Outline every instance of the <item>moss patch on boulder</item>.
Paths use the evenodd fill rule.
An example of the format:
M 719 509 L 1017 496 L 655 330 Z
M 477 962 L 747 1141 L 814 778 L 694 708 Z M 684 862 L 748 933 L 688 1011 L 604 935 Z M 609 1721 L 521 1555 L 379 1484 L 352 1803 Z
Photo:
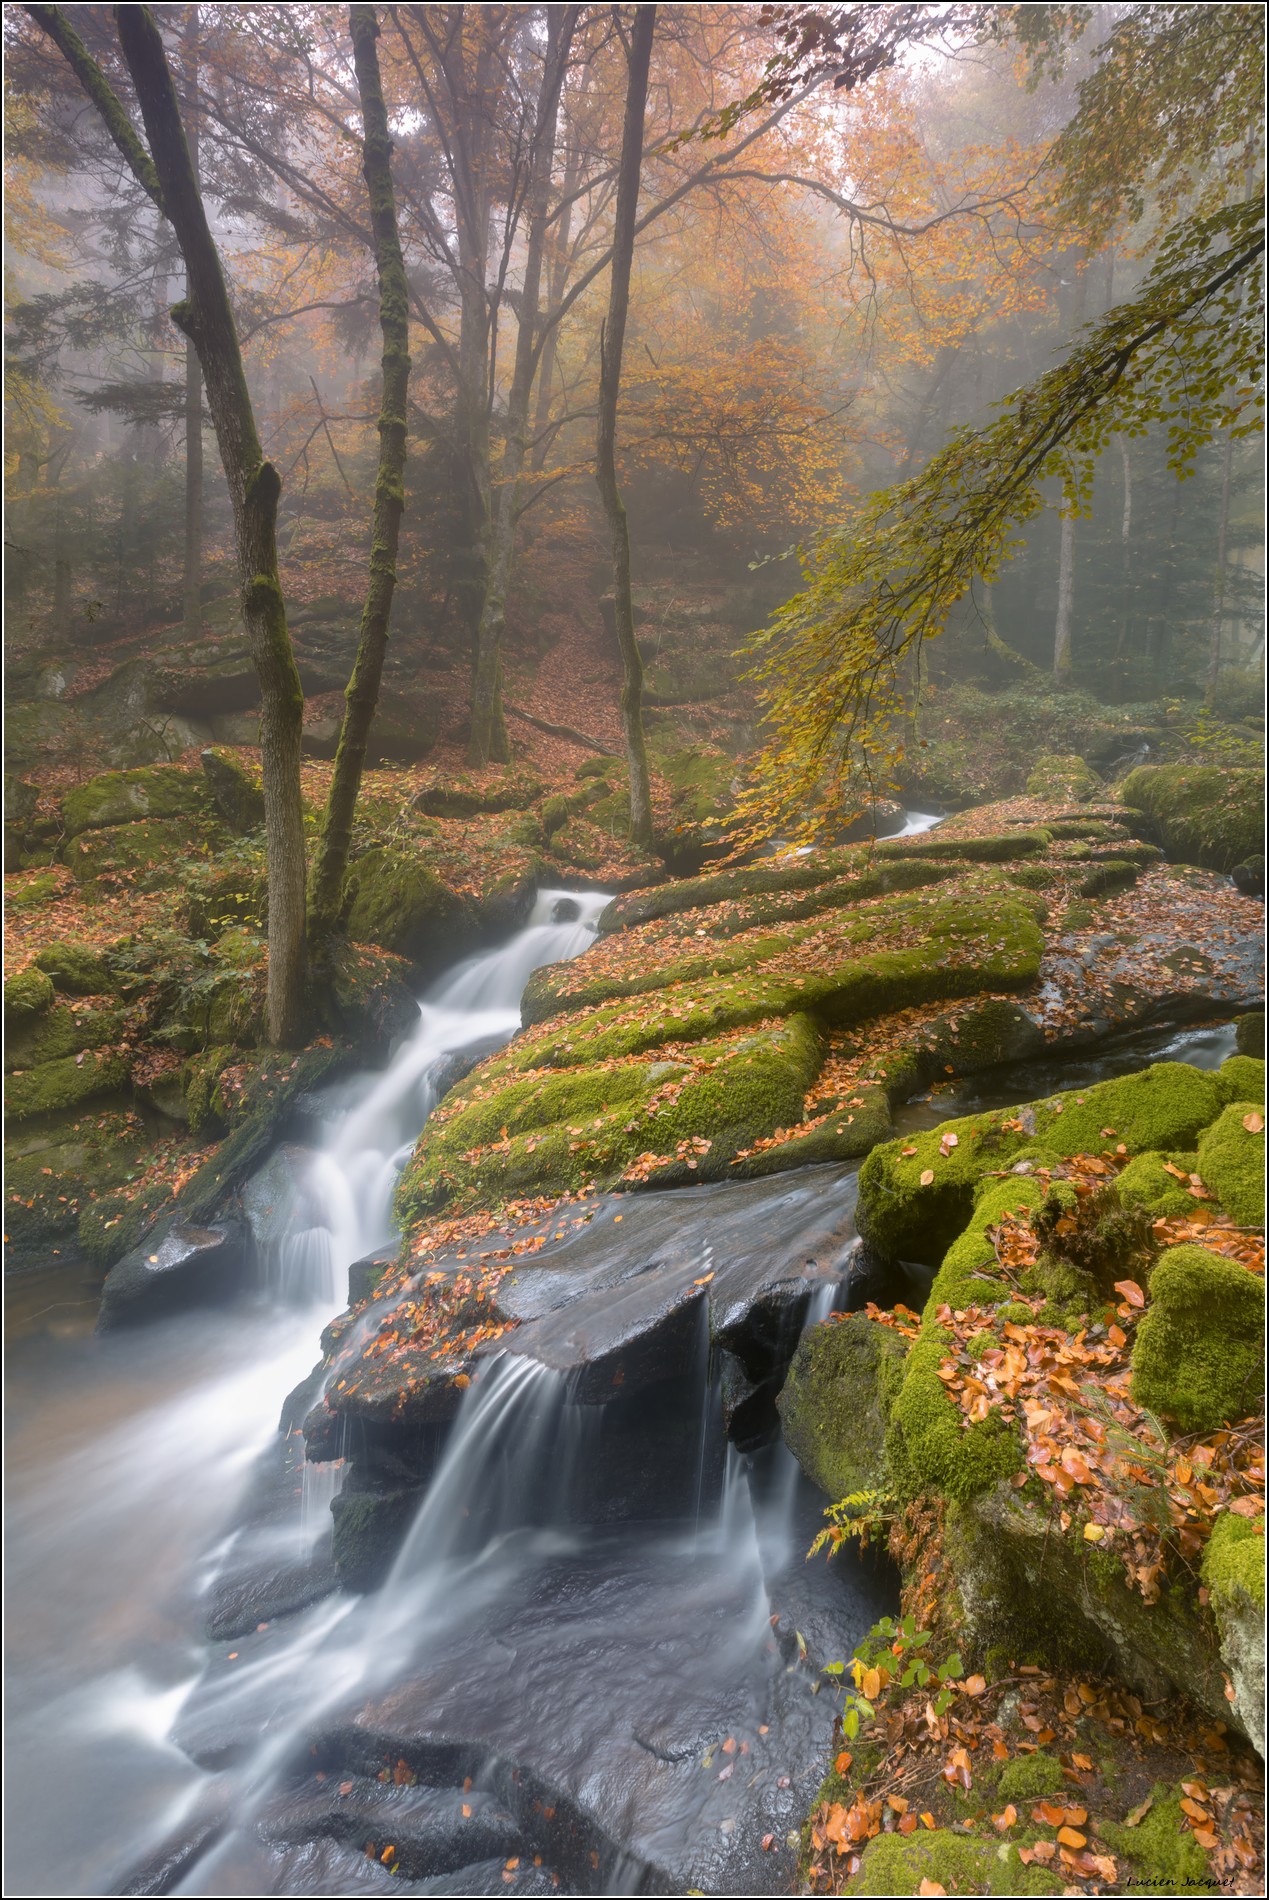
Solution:
M 1237 1102 L 1225 1108 L 1219 1119 L 1199 1138 L 1197 1168 L 1202 1179 L 1241 1226 L 1263 1227 L 1265 1223 L 1264 1192 L 1265 1158 L 1264 1109 L 1263 1097 L 1258 1101 Z
M 128 1061 L 120 1054 L 101 1055 L 91 1051 L 78 1056 L 70 1055 L 6 1077 L 4 1093 L 6 1118 L 16 1123 L 69 1110 L 98 1097 L 117 1092 L 125 1086 L 129 1075 Z
M 200 755 L 202 768 L 214 806 L 232 832 L 244 834 L 263 827 L 265 812 L 263 789 L 259 771 L 250 767 L 228 747 L 206 748 Z
M 1040 1895 L 1061 1893 L 1063 1882 L 1040 1865 L 1023 1865 L 1016 1844 L 972 1839 L 946 1828 L 905 1835 L 881 1834 L 868 1843 L 849 1892 L 869 1896 L 906 1896 L 929 1892 L 1002 1895 Z
M 1264 1060 L 1266 1049 L 1265 1024 L 1265 1013 L 1261 1011 L 1247 1013 L 1236 1020 L 1236 1048 L 1240 1055 Z
M 55 1001 L 54 985 L 48 975 L 35 966 L 6 979 L 4 987 L 4 1014 L 6 1026 L 31 1023 L 45 1012 L 51 1009 Z
M 207 814 L 210 806 L 208 791 L 201 777 L 176 765 L 155 765 L 127 771 L 108 772 L 91 779 L 67 793 L 62 804 L 67 835 L 72 839 L 88 831 L 130 824 L 137 819 L 169 819 Z
M 424 970 L 436 970 L 451 962 L 473 942 L 476 920 L 471 902 L 450 888 L 420 858 L 389 848 L 375 848 L 354 861 L 350 874 L 351 901 L 347 918 L 348 933 L 354 941 L 374 944 L 405 957 Z
M 1157 1783 L 1152 1792 L 1152 1805 L 1146 1816 L 1134 1829 L 1106 1820 L 1099 1829 L 1108 1845 L 1129 1864 L 1130 1874 L 1120 1883 L 1128 1893 L 1177 1894 L 1215 1892 L 1206 1854 L 1198 1843 L 1181 1807 L 1181 1790 Z
M 64 1004 L 60 1004 L 42 1016 L 12 1028 L 5 1039 L 5 1071 L 25 1070 L 110 1043 L 118 1037 L 123 1027 L 123 1015 L 113 1010 L 74 1009 Z
M 113 987 L 112 977 L 104 960 L 81 946 L 56 940 L 40 950 L 35 959 L 36 966 L 47 974 L 58 991 L 64 994 L 83 996 L 107 994 Z
M 1157 1263 L 1150 1282 L 1150 1304 L 1138 1327 L 1132 1355 L 1132 1396 L 1139 1405 L 1175 1423 L 1184 1432 L 1207 1432 L 1250 1415 L 1260 1406 L 1263 1394 L 1265 1305 L 1265 1284 L 1239 1263 L 1188 1245 L 1170 1249 Z
M 800 1342 L 777 1402 L 786 1442 L 805 1474 L 830 1498 L 835 1500 L 884 1486 L 884 1442 L 889 1413 L 903 1376 L 908 1343 L 897 1331 L 858 1313 L 808 1330 Z
M 1172 857 L 1228 872 L 1263 848 L 1265 785 L 1263 768 L 1161 765 L 1137 767 L 1120 788 L 1125 803 L 1144 812 L 1159 840 Z
M 1031 796 L 1055 802 L 1083 803 L 1097 798 L 1104 789 L 1102 779 L 1079 755 L 1046 753 L 1039 756 L 1026 782 L 1025 790 Z
M 155 818 L 87 830 L 66 842 L 63 859 L 80 885 L 90 885 L 110 874 L 145 888 L 163 887 L 175 881 L 174 867 L 183 867 L 193 855 L 208 857 L 228 842 L 228 835 L 218 823 L 198 815 L 182 817 Z

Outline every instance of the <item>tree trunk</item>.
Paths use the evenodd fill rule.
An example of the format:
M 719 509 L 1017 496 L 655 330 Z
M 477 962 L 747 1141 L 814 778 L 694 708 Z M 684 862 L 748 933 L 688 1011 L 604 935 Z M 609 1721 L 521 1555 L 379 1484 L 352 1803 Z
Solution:
M 306 970 L 305 853 L 300 777 L 303 696 L 287 625 L 277 561 L 276 518 L 282 480 L 261 451 L 230 300 L 183 129 L 176 91 L 157 24 L 147 6 L 121 6 L 116 15 L 120 43 L 142 113 L 148 153 L 115 93 L 65 16 L 56 6 L 32 5 L 26 10 L 67 59 L 134 174 L 173 227 L 186 267 L 187 296 L 170 314 L 196 350 L 207 386 L 208 403 L 231 498 L 243 613 L 261 691 L 261 737 L 269 902 L 267 1034 L 274 1045 L 290 1045 L 301 1038 Z
M 513 375 L 509 394 L 505 445 L 492 518 L 485 592 L 478 629 L 469 762 L 482 766 L 489 756 L 509 757 L 501 695 L 501 653 L 523 474 L 527 456 L 529 412 L 535 365 L 535 342 L 560 96 L 568 54 L 579 8 L 551 8 L 547 17 L 547 40 L 531 158 L 527 242 Z
M 640 180 L 645 109 L 656 12 L 655 3 L 637 6 L 630 37 L 628 82 L 616 203 L 608 317 L 601 331 L 596 467 L 596 480 L 611 532 L 616 627 L 623 667 L 621 710 L 630 781 L 631 839 L 639 848 L 648 849 L 652 841 L 650 781 L 642 721 L 642 667 L 634 631 L 628 520 L 617 484 L 615 454 L 616 428 Z
M 1207 697 L 1210 698 L 1218 682 L 1221 666 L 1224 610 L 1227 576 L 1227 548 L 1233 453 L 1233 436 L 1227 430 L 1223 462 L 1223 472 L 1218 537 L 1216 588 L 1211 630 L 1210 651 L 1207 675 Z
M 1131 644 L 1134 616 L 1132 557 L 1133 546 L 1131 536 L 1133 497 L 1131 455 L 1127 439 L 1121 436 L 1119 442 L 1123 473 L 1123 509 L 1121 523 L 1121 572 L 1120 576 L 1121 604 L 1120 629 L 1115 656 L 1116 660 L 1125 659 Z
M 400 242 L 391 167 L 392 146 L 376 48 L 379 30 L 373 5 L 355 4 L 349 7 L 349 26 L 361 106 L 364 147 L 363 169 L 369 197 L 380 298 L 380 322 L 383 340 L 379 462 L 376 482 L 369 581 L 360 627 L 358 647 L 350 679 L 310 901 L 309 928 L 313 946 L 323 948 L 338 919 L 352 833 L 352 825 L 387 648 L 404 493 L 403 483 L 407 449 L 407 396 L 409 377 L 409 291 Z
M 1074 581 L 1075 522 L 1072 514 L 1064 511 L 1061 520 L 1058 585 L 1058 601 L 1055 631 L 1053 674 L 1055 683 L 1061 686 L 1069 685 L 1071 677 L 1071 645 Z
M 183 623 L 186 640 L 196 641 L 202 629 L 202 573 L 204 482 L 202 429 L 202 377 L 196 350 L 187 340 L 184 365 L 185 471 L 185 502 L 183 584 Z M 196 107 L 199 61 L 200 8 L 196 3 L 190 9 L 183 40 L 183 77 L 185 90 L 187 135 L 191 163 L 197 181 L 199 164 L 199 127 Z

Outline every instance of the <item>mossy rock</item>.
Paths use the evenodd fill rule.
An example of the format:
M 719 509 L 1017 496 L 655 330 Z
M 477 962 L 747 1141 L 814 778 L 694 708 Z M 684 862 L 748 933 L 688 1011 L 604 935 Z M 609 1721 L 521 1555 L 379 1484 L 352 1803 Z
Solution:
M 1241 1226 L 1263 1228 L 1265 1221 L 1264 1198 L 1265 1153 L 1263 1096 L 1258 1102 L 1246 1101 L 1231 1104 L 1199 1139 L 1197 1167 L 1202 1181 L 1216 1194 L 1223 1206 Z M 1248 1121 L 1261 1124 L 1254 1131 L 1246 1125 Z
M 1216 1079 L 1222 1102 L 1226 1105 L 1240 1101 L 1263 1104 L 1265 1100 L 1265 1062 L 1263 1058 L 1240 1054 L 1227 1058 L 1216 1073 Z
M 814 854 L 681 879 L 615 898 L 599 916 L 600 934 L 610 934 L 681 912 L 759 895 L 779 895 L 813 889 L 849 873 L 866 871 L 865 854 L 860 848 Z
M 209 1048 L 187 1060 L 181 1067 L 180 1086 L 186 1107 L 191 1134 L 196 1136 L 219 1135 L 225 1132 L 229 1119 L 229 1110 L 219 1090 L 220 1075 L 233 1063 L 236 1051 L 229 1045 L 217 1045 Z
M 1265 1526 L 1263 1516 L 1254 1520 L 1227 1510 L 1219 1516 L 1203 1555 L 1201 1574 L 1220 1636 L 1221 1655 L 1235 1692 L 1234 1707 L 1241 1724 L 1263 1759 L 1265 1752 Z
M 108 967 L 103 959 L 81 946 L 61 941 L 56 941 L 41 949 L 35 959 L 36 966 L 49 976 L 57 990 L 64 994 L 83 996 L 108 994 L 113 988 L 113 981 Z
M 1236 1024 L 1236 1046 L 1238 1054 L 1263 1061 L 1266 1053 L 1265 1016 L 1263 1011 L 1247 1013 L 1238 1018 Z
M 173 1039 L 185 1049 L 223 1045 L 253 1045 L 262 1039 L 264 1028 L 264 1000 L 259 956 L 242 968 L 215 968 L 198 976 L 184 986 L 168 1021 L 185 1033 Z M 263 947 L 260 939 L 253 939 L 259 951 Z
M 540 797 L 543 789 L 541 781 L 534 776 L 523 772 L 512 772 L 484 784 L 460 775 L 423 788 L 413 800 L 414 808 L 430 816 L 446 819 L 457 819 L 512 810 L 525 810 Z
M 54 986 L 48 975 L 37 967 L 32 967 L 6 979 L 4 987 L 4 1015 L 6 1027 L 29 1024 L 53 1007 L 55 1000 Z
M 396 1217 L 406 1235 L 414 1222 L 443 1205 L 492 1207 L 514 1196 L 557 1192 L 591 1183 L 613 1185 L 639 1156 L 650 1153 L 665 1158 L 653 1173 L 658 1186 L 726 1177 L 733 1156 L 761 1137 L 797 1123 L 806 1091 L 820 1064 L 821 1036 L 807 1017 L 799 1015 L 724 1043 L 703 1043 L 688 1056 L 628 1060 L 593 1069 L 494 1074 L 483 1064 L 427 1123 L 397 1188 Z M 679 1155 L 679 1143 L 701 1143 Z
M 624 761 L 615 755 L 597 755 L 584 760 L 576 769 L 574 775 L 577 780 L 587 780 L 595 778 L 604 778 L 622 769 Z
M 573 1065 L 639 1053 L 665 1043 L 687 1041 L 779 1016 L 811 1010 L 826 1024 L 847 1026 L 923 1002 L 1023 985 L 1035 977 L 1043 950 L 1043 936 L 1023 906 L 1008 900 L 981 903 L 903 898 L 884 899 L 865 913 L 834 913 L 802 932 L 770 941 L 761 960 L 714 977 L 680 983 L 635 1006 L 619 1001 L 543 1026 L 515 1045 L 504 1061 L 514 1067 Z M 788 950 L 794 966 L 781 971 L 774 960 Z M 813 936 L 813 956 L 797 954 Z
M 905 1837 L 897 1833 L 877 1835 L 865 1848 L 858 1873 L 850 1883 L 850 1895 L 905 1896 L 938 1890 L 951 1894 L 1032 1895 L 1058 1894 L 1064 1889 L 1060 1878 L 1038 1865 L 1023 1865 L 1016 1844 L 972 1839 L 947 1829 L 922 1830 Z
M 1170 856 L 1226 873 L 1263 849 L 1265 784 L 1263 768 L 1171 765 L 1137 767 L 1124 782 L 1120 793 L 1126 805 L 1143 811 Z
M 200 756 L 203 771 L 211 797 L 217 811 L 232 831 L 242 835 L 263 827 L 265 814 L 264 795 L 259 771 L 248 766 L 231 750 L 222 747 L 205 749 Z
M 894 1133 L 888 1093 L 883 1087 L 861 1084 L 850 1092 L 853 1106 L 839 1104 L 817 1125 L 767 1148 L 737 1156 L 729 1172 L 729 1178 L 750 1179 L 808 1165 L 858 1158 Z
M 186 919 L 191 935 L 196 939 L 214 943 L 226 929 L 242 925 L 261 933 L 268 927 L 267 881 L 263 865 L 246 862 L 225 866 L 217 863 L 208 867 L 208 874 L 191 886 L 187 900 Z
M 1208 1861 L 1181 1807 L 1181 1789 L 1157 1783 L 1151 1792 L 1152 1807 L 1134 1829 L 1112 1821 L 1099 1822 L 1099 1834 L 1126 1866 L 1121 1866 L 1119 1886 L 1128 1893 L 1179 1894 L 1216 1892 Z
M 128 824 L 139 819 L 170 819 L 207 814 L 211 803 L 202 777 L 176 765 L 155 765 L 127 771 L 108 772 L 91 779 L 67 793 L 62 803 L 67 836 L 74 839 L 85 832 Z
M 22 913 L 39 909 L 59 896 L 61 885 L 57 874 L 51 870 L 45 870 L 23 879 L 21 883 L 13 883 L 6 889 L 5 898 L 6 907 L 11 911 Z
M 908 1342 L 896 1330 L 854 1313 L 836 1322 L 810 1328 L 802 1337 L 777 1402 L 786 1443 L 806 1475 L 831 1499 L 841 1499 L 861 1492 L 881 1489 L 885 1481 L 884 1444 L 888 1416 L 903 1376 Z
M 88 830 L 69 840 L 64 849 L 64 860 L 80 885 L 90 885 L 108 874 L 138 883 L 141 888 L 162 888 L 179 881 L 191 857 L 207 857 L 228 844 L 228 835 L 218 823 L 197 815 L 151 819 Z
M 43 1015 L 12 1028 L 5 1039 L 5 1071 L 29 1070 L 116 1041 L 123 1029 L 123 1016 L 115 1010 L 75 1010 L 63 1003 Z
M 147 1231 L 171 1201 L 171 1191 L 165 1183 L 136 1194 L 124 1193 L 106 1194 L 81 1210 L 78 1218 L 77 1233 L 79 1249 L 89 1263 L 103 1273 L 137 1246 Z
M 1139 1325 L 1132 1353 L 1132 1395 L 1136 1403 L 1174 1423 L 1184 1433 L 1212 1431 L 1257 1412 L 1263 1399 L 1265 1283 L 1239 1263 L 1187 1244 L 1167 1251 L 1158 1262 L 1151 1277 L 1149 1305 Z
M 1016 1108 L 965 1117 L 874 1151 L 861 1167 L 858 1218 L 861 1233 L 885 1255 L 937 1265 L 969 1220 L 979 1175 L 1015 1162 L 1029 1144 L 1039 1142 L 1061 1157 L 1123 1143 L 1130 1153 L 1192 1149 L 1200 1132 L 1216 1119 L 1223 1104 L 1218 1080 L 1211 1073 L 1180 1063 L 1160 1063 L 1142 1071 Z M 957 1145 L 945 1154 L 942 1145 L 954 1134 Z M 932 1171 L 934 1180 L 923 1186 L 921 1175 Z
M 1016 1434 L 995 1411 L 984 1420 L 965 1427 L 961 1410 L 949 1397 L 937 1372 L 949 1349 L 950 1337 L 945 1328 L 926 1323 L 907 1356 L 902 1383 L 892 1405 L 886 1444 L 888 1466 L 899 1493 L 908 1497 L 940 1496 L 964 1503 L 981 1491 L 989 1491 L 1021 1469 L 1021 1448 Z
M 81 1212 L 142 1173 L 152 1158 L 153 1141 L 135 1114 L 91 1104 L 79 1112 L 9 1126 L 5 1142 L 5 1226 L 11 1259 L 24 1266 L 46 1263 L 54 1247 L 73 1244 Z
M 1020 1804 L 1064 1792 L 1067 1786 L 1062 1763 L 1055 1757 L 1038 1748 L 1033 1754 L 1016 1756 L 1002 1768 L 996 1792 L 1000 1800 Z
M 1116 1186 L 1121 1203 L 1127 1207 L 1141 1207 L 1154 1219 L 1173 1218 L 1191 1213 L 1198 1204 L 1188 1190 L 1187 1183 L 1190 1174 L 1199 1172 L 1198 1154 L 1175 1151 L 1166 1153 L 1149 1152 L 1134 1157 L 1117 1177 Z M 1169 1165 L 1182 1170 L 1187 1180 L 1182 1180 L 1167 1170 Z
M 1011 832 L 970 837 L 947 837 L 938 832 L 905 838 L 897 838 L 881 841 L 875 848 L 879 858 L 945 858 L 981 863 L 1003 863 L 1035 855 L 1046 850 L 1052 842 L 1052 834 L 1046 829 L 1038 827 Z
M 15 1123 L 72 1109 L 96 1098 L 117 1092 L 127 1084 L 129 1068 L 126 1058 L 116 1054 L 101 1055 L 91 1051 L 78 1056 L 70 1055 L 5 1077 L 5 1116 Z
M 1139 867 L 1129 860 L 1118 858 L 1109 858 L 1097 862 L 1084 876 L 1077 887 L 1079 896 L 1090 898 L 1099 898 L 1130 888 L 1137 880 L 1140 874 Z
M 404 957 L 425 971 L 436 971 L 455 960 L 474 942 L 477 921 L 470 901 L 453 890 L 419 858 L 391 848 L 380 847 L 363 854 L 351 867 L 349 882 L 352 895 L 347 917 L 348 935 L 356 942 L 371 943 Z
M 1041 754 L 1036 761 L 1024 787 L 1028 795 L 1053 802 L 1085 803 L 1097 798 L 1105 790 L 1098 774 L 1079 755 Z

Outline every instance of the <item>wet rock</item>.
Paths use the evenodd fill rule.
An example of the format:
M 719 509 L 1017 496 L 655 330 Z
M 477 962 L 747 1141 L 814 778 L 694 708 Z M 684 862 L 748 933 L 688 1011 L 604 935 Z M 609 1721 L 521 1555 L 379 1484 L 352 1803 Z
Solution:
M 250 1231 L 243 1222 L 229 1217 L 203 1226 L 178 1220 L 155 1232 L 109 1271 L 103 1289 L 98 1331 L 142 1323 L 191 1307 L 219 1303 L 240 1290 L 249 1278 L 253 1261 Z
M 1237 889 L 1244 895 L 1255 898 L 1263 898 L 1265 894 L 1265 863 L 1263 855 L 1256 855 L 1233 867 L 1230 876 Z

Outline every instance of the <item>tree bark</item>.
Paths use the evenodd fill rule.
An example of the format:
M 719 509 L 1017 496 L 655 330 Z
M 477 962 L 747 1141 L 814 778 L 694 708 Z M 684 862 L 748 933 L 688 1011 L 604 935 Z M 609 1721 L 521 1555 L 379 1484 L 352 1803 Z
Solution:
M 1116 660 L 1126 659 L 1131 644 L 1134 617 L 1132 555 L 1133 547 L 1131 536 L 1133 497 L 1131 453 L 1126 438 L 1121 436 L 1119 442 L 1123 475 L 1123 508 L 1121 522 L 1121 548 L 1120 581 L 1121 603 L 1120 629 L 1115 656 Z
M 616 429 L 642 159 L 643 132 L 656 4 L 640 4 L 635 11 L 628 52 L 628 81 L 616 202 L 608 317 L 601 331 L 596 467 L 596 480 L 611 532 L 616 630 L 624 670 L 620 702 L 630 782 L 631 841 L 645 850 L 653 843 L 649 772 L 642 720 L 642 666 L 634 631 L 629 528 L 617 481 L 615 455 Z
M 194 345 L 186 340 L 184 369 L 185 475 L 184 553 L 183 564 L 183 623 L 186 639 L 192 642 L 200 636 L 202 620 L 202 573 L 204 482 L 202 424 L 202 374 Z M 191 163 L 197 181 L 199 165 L 199 126 L 195 107 L 199 64 L 200 8 L 196 2 L 190 9 L 183 40 L 183 77 L 185 92 L 187 136 Z
M 309 929 L 314 948 L 323 948 L 338 920 L 351 840 L 353 818 L 382 677 L 395 584 L 407 449 L 407 395 L 409 379 L 409 291 L 400 241 L 391 168 L 392 147 L 376 45 L 380 30 L 373 5 L 353 4 L 348 11 L 363 126 L 364 172 L 369 199 L 380 297 L 380 324 L 383 338 L 381 407 L 378 425 L 380 445 L 375 494 L 369 581 L 361 620 L 358 647 L 350 678 L 310 900 Z
M 1207 697 L 1210 698 L 1218 682 L 1221 667 L 1223 626 L 1227 573 L 1227 548 L 1233 453 L 1233 435 L 1227 430 L 1225 442 L 1218 540 L 1216 586 L 1211 629 L 1209 661 L 1207 675 Z
M 300 777 L 303 695 L 287 625 L 277 560 L 276 519 L 282 479 L 262 453 L 227 286 L 200 194 L 160 33 L 148 6 L 124 5 L 115 10 L 120 43 L 139 103 L 146 136 L 144 145 L 117 96 L 65 16 L 57 6 L 33 5 L 26 9 L 67 59 L 134 174 L 173 228 L 186 266 L 187 296 L 170 314 L 193 344 L 206 382 L 208 403 L 231 498 L 243 613 L 261 691 L 261 739 L 269 903 L 267 1033 L 274 1045 L 290 1045 L 301 1039 L 306 968 L 305 853 Z
M 1061 686 L 1069 685 L 1072 671 L 1071 652 L 1074 582 L 1075 523 L 1073 514 L 1064 511 L 1061 520 L 1058 585 L 1058 601 L 1055 631 L 1053 674 L 1055 683 Z
M 551 180 L 561 89 L 579 7 L 550 8 L 547 18 L 547 40 L 530 163 L 527 241 L 514 366 L 508 401 L 506 436 L 499 481 L 493 500 L 486 584 L 477 637 L 469 763 L 481 767 L 490 756 L 509 756 L 501 697 L 501 653 L 523 474 L 527 457 L 530 401 L 535 371 L 535 335 L 540 299 Z

